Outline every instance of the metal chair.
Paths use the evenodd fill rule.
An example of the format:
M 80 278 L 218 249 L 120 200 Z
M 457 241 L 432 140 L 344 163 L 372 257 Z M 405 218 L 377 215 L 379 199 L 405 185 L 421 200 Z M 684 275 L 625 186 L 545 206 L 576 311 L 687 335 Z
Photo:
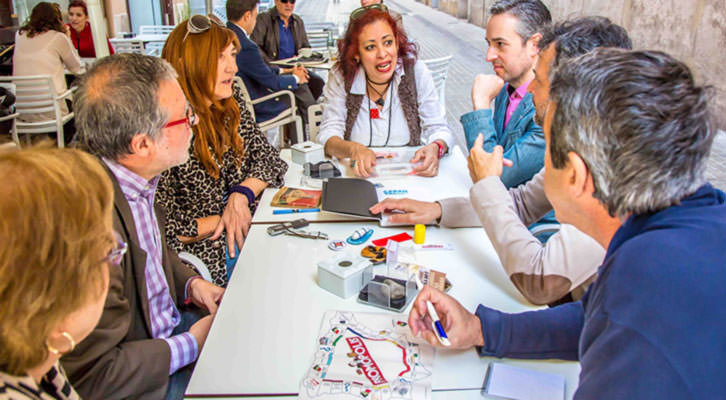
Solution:
M 322 104 L 314 104 L 309 106 L 307 110 L 308 116 L 308 128 L 309 140 L 315 142 L 318 134 L 320 130 L 320 125 L 322 121 L 323 112 L 323 108 Z
M 74 117 L 74 112 L 62 115 L 58 102 L 69 98 L 76 88 L 72 88 L 59 95 L 56 91 L 51 77 L 47 75 L 39 75 L 35 76 L 0 76 L 0 83 L 5 82 L 15 84 L 16 109 L 19 118 L 24 115 L 34 115 L 51 112 L 55 115 L 53 119 L 35 122 L 25 122 L 15 118 L 13 133 L 13 140 L 19 145 L 18 134 L 25 134 L 29 144 L 30 141 L 29 134 L 57 132 L 58 147 L 64 147 L 63 125 Z
M 113 46 L 115 53 L 128 53 L 145 54 L 145 48 L 142 40 L 135 39 L 113 38 L 108 40 Z
M 167 35 L 171 33 L 175 27 L 170 25 L 145 25 L 139 27 L 139 35 Z
M 329 45 L 331 45 L 333 41 L 332 38 L 332 32 L 330 31 L 316 30 L 318 31 L 307 31 L 308 40 L 313 51 L 321 52 L 322 53 L 326 53 L 328 49 Z
M 247 90 L 243 80 L 236 75 L 233 82 L 240 88 L 248 108 L 255 120 L 254 105 L 265 101 L 283 96 L 289 96 L 290 100 L 290 107 L 289 107 L 273 118 L 263 122 L 257 122 L 258 126 L 263 132 L 290 123 L 295 123 L 296 134 L 298 144 L 304 141 L 304 134 L 302 122 L 302 118 L 296 114 L 296 103 L 294 93 L 288 90 L 284 90 L 272 93 L 268 95 L 252 100 Z M 284 136 L 280 135 L 281 142 L 280 146 L 284 145 Z
M 431 73 L 438 94 L 441 111 L 444 116 L 446 115 L 445 92 L 445 85 L 449 67 L 450 66 L 450 62 L 453 56 L 449 55 L 444 57 L 426 60 L 421 61 L 427 66 Z

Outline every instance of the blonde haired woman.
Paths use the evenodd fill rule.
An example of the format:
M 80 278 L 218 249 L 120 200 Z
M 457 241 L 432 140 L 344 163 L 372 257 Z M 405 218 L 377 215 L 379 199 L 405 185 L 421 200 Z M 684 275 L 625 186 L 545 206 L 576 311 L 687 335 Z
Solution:
M 164 172 L 158 186 L 157 201 L 167 210 L 166 233 L 168 242 L 176 251 L 192 253 L 204 261 L 209 269 L 215 284 L 225 287 L 251 222 L 251 218 L 262 190 L 268 186 L 281 186 L 287 166 L 259 129 L 245 104 L 239 88 L 233 87 L 233 79 L 237 71 L 236 56 L 240 46 L 235 33 L 203 15 L 195 15 L 177 26 L 167 39 L 162 55 L 177 71 L 179 83 L 198 118 L 193 126 L 194 136 L 190 161 Z
M 41 148 L 17 151 L 0 151 L 0 233 L 0 360 L 0 399 L 75 399 L 79 397 L 71 387 L 58 363 L 61 356 L 69 352 L 93 330 L 100 318 L 108 289 L 110 263 L 118 263 L 125 250 L 125 244 L 117 242 L 112 229 L 112 187 L 108 176 L 95 158 L 78 150 Z

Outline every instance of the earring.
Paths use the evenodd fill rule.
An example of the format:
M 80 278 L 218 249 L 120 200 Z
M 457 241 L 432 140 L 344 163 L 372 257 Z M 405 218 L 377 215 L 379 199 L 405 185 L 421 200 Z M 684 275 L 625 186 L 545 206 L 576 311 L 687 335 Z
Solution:
M 74 350 L 75 346 L 75 342 L 71 335 L 68 332 L 64 331 L 60 334 L 69 341 L 70 345 L 70 349 L 64 353 L 68 353 Z M 63 354 L 59 350 L 49 344 L 46 343 L 48 350 L 52 353 L 56 355 Z

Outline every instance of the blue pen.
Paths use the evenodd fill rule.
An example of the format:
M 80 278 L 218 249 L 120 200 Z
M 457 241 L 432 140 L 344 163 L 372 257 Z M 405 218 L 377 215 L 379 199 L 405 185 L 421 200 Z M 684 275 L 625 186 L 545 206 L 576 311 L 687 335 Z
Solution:
M 320 208 L 316 208 L 312 209 L 279 209 L 273 210 L 273 215 L 286 214 L 299 213 L 320 212 Z
M 432 320 L 432 327 L 437 338 L 442 345 L 447 346 L 451 346 L 451 342 L 450 342 L 440 321 L 440 319 L 432 303 L 428 300 L 426 300 L 427 309 L 430 316 Z M 415 278 L 418 290 L 420 291 L 423 289 L 423 285 L 419 276 L 419 272 L 417 271 L 413 273 L 415 273 Z

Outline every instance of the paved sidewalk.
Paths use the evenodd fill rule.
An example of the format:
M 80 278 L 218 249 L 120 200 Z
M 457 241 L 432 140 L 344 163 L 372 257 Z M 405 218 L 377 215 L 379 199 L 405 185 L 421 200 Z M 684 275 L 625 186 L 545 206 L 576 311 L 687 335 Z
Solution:
M 479 73 L 493 73 L 491 66 L 485 59 L 486 44 L 484 40 L 485 30 L 467 22 L 426 6 L 413 0 L 386 0 L 386 5 L 403 16 L 403 23 L 409 38 L 416 41 L 419 45 L 421 59 L 427 59 L 453 55 L 446 83 L 446 102 L 448 123 L 460 147 L 465 148 L 462 125 L 458 122 L 461 115 L 471 110 L 470 89 L 475 75 Z M 344 24 L 351 11 L 360 6 L 359 0 L 299 0 L 296 6 L 296 12 L 307 22 L 319 22 L 326 21 Z M 715 138 L 712 154 L 708 162 L 706 176 L 717 188 L 726 189 L 726 132 L 721 131 Z

